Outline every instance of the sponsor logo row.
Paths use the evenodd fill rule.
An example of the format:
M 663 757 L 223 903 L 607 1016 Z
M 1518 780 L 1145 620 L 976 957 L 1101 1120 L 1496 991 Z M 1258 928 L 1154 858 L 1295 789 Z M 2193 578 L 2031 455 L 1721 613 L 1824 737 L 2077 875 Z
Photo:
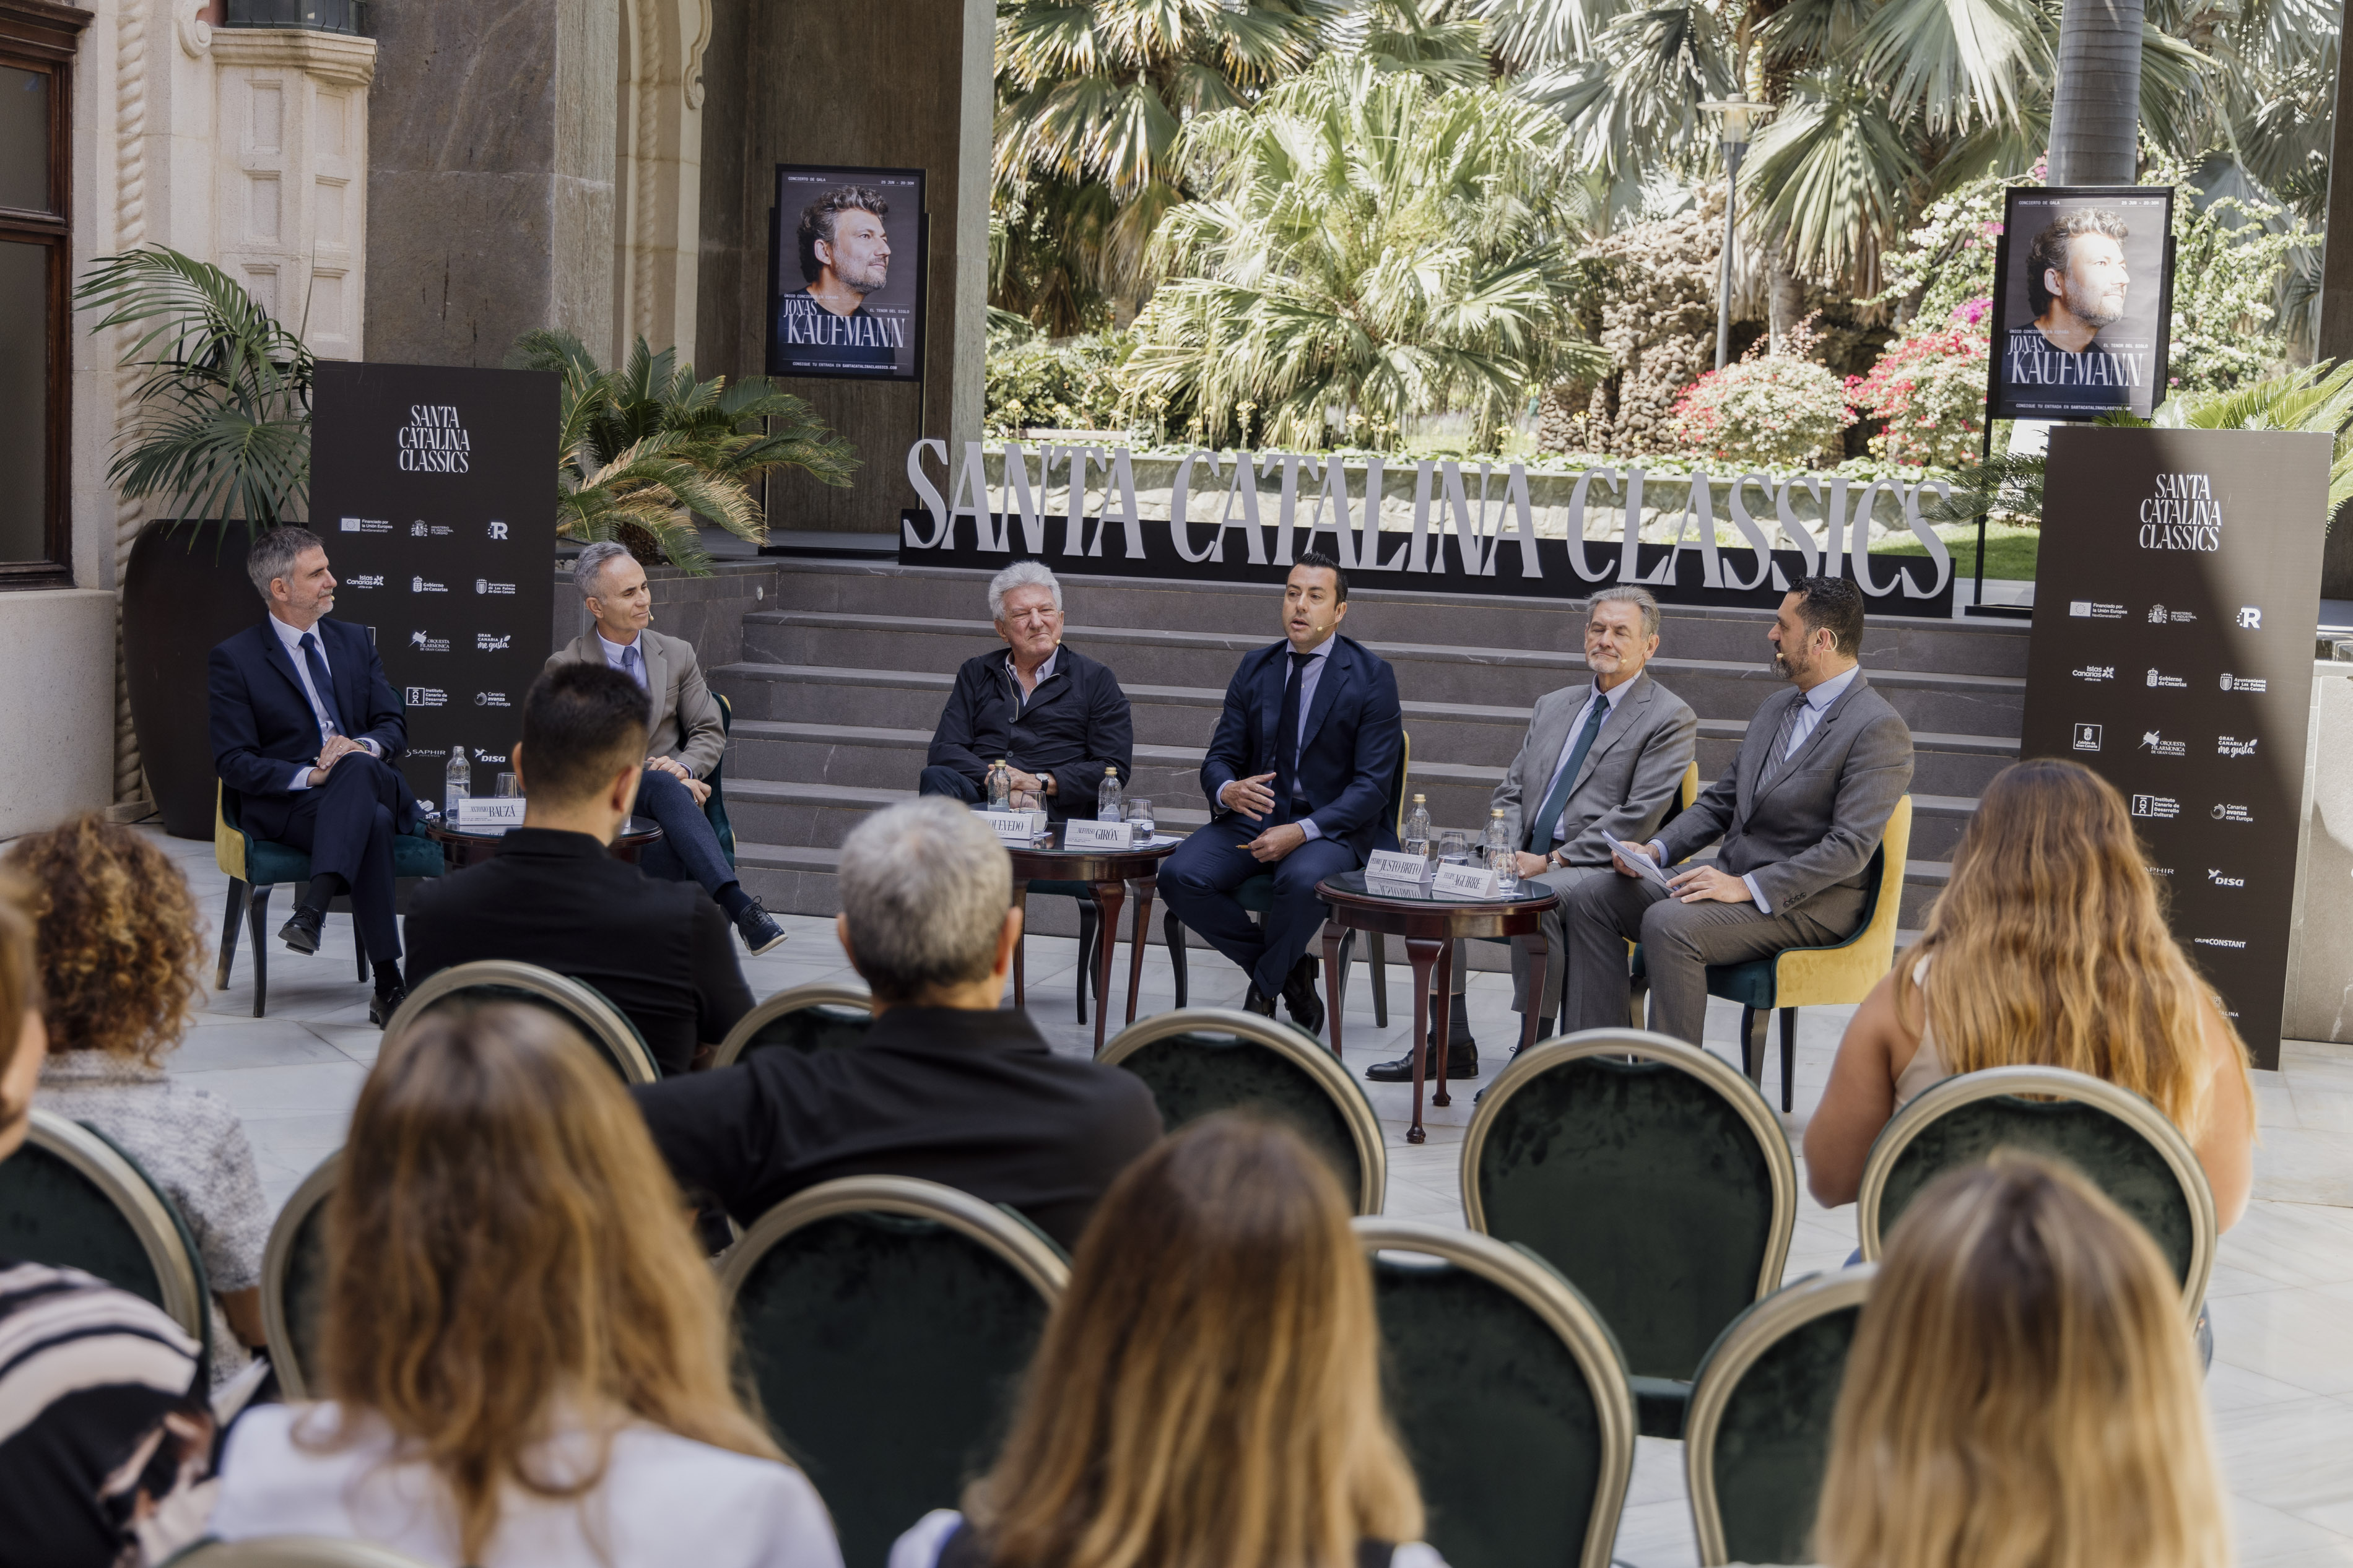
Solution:
M 2267 679 L 2221 672 L 2219 676 L 2220 689 L 2226 692 L 2245 692 L 2260 694 L 2267 692 Z M 2117 667 L 2111 665 L 2087 665 L 2071 670 L 2073 678 L 2094 685 L 2117 680 Z M 2148 688 L 2187 689 L 2189 683 L 2186 678 L 2164 672 L 2155 666 L 2146 670 L 2145 683 Z
M 2103 620 L 2123 620 L 2134 617 L 2134 614 L 2126 605 L 2084 600 L 2073 600 L 2069 603 L 2070 617 Z M 2157 604 L 2150 605 L 2144 618 L 2148 625 L 2195 624 L 2200 617 L 2194 612 Z M 2261 631 L 2263 612 L 2261 606 L 2240 606 L 2232 622 L 2238 629 Z
M 406 747 L 403 754 L 403 758 L 419 758 L 440 759 L 450 754 L 447 748 Z M 506 753 L 494 753 L 484 749 L 461 747 L 458 749 L 462 755 L 470 750 L 474 760 L 479 763 L 503 763 L 509 760 Z
M 435 709 L 450 705 L 451 694 L 443 689 L 424 686 L 411 686 L 404 689 L 406 706 L 414 709 Z M 472 694 L 472 705 L 488 708 L 506 709 L 513 706 L 507 692 L 479 690 Z
M 390 521 L 344 517 L 340 520 L 340 532 L 366 535 L 390 535 L 396 531 Z M 432 524 L 418 519 L 397 531 L 413 538 L 448 537 L 457 531 L 450 525 Z M 510 538 L 510 526 L 505 521 L 492 520 L 485 524 L 485 538 L 503 542 Z
M 2176 797 L 2149 794 L 2136 794 L 2131 796 L 2131 814 L 2134 817 L 2160 821 L 2176 820 L 2181 816 L 2181 802 Z M 2215 802 L 2206 814 L 2216 822 L 2250 825 L 2254 821 L 2250 807 L 2239 803 Z
M 405 646 L 408 652 L 446 653 L 452 650 L 453 643 L 451 638 L 432 637 L 427 631 L 421 629 L 411 631 Z M 477 652 L 504 651 L 511 647 L 512 634 L 493 634 L 477 631 L 474 635 L 472 647 Z
M 383 574 L 354 574 L 339 580 L 339 587 L 353 590 L 372 590 L 384 588 L 387 581 Z M 473 584 L 474 593 L 480 595 L 514 595 L 517 591 L 516 584 L 496 582 L 478 576 Z M 411 594 L 443 594 L 450 591 L 446 584 L 413 574 L 409 588 Z
M 2159 729 L 2145 730 L 2133 750 L 2158 756 L 2183 757 L 2189 754 L 2189 742 L 2166 736 Z M 2097 753 L 2106 749 L 2105 724 L 2080 722 L 2072 726 L 2073 751 Z M 2217 735 L 2214 755 L 2232 759 L 2255 756 L 2260 738 Z

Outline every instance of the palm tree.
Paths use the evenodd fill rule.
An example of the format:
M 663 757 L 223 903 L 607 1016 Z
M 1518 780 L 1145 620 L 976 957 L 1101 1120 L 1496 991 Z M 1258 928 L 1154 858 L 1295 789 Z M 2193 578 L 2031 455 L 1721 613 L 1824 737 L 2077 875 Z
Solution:
M 2063 0 L 2051 125 L 2050 164 L 2052 183 L 2062 186 L 2133 184 L 2137 172 L 2139 76 L 2145 20 L 2143 0 Z
M 508 358 L 512 366 L 554 372 L 562 377 L 557 448 L 558 535 L 578 541 L 619 540 L 649 565 L 664 560 L 692 572 L 707 572 L 711 558 L 694 521 L 700 515 L 754 544 L 766 542 L 766 522 L 750 483 L 773 468 L 797 467 L 823 483 L 847 487 L 859 463 L 852 445 L 832 435 L 806 403 L 763 377 L 699 382 L 670 348 L 655 353 L 640 335 L 623 371 L 607 373 L 571 332 L 543 329 L 524 334 Z
M 1186 131 L 1178 158 L 1203 194 L 1167 213 L 1151 250 L 1155 275 L 1165 279 L 1136 325 L 1138 345 L 1122 373 L 1129 394 L 1168 423 L 1212 441 L 1365 445 L 1395 440 L 1408 414 L 1445 406 L 1475 408 L 1482 435 L 1549 380 L 1600 367 L 1601 352 L 1575 335 L 1571 306 L 1578 284 L 1571 259 L 1597 216 L 1594 185 L 1570 174 L 1557 122 L 1493 88 L 1434 89 L 1422 75 L 1361 56 L 1330 58 L 1271 91 L 1256 109 L 1203 116 Z

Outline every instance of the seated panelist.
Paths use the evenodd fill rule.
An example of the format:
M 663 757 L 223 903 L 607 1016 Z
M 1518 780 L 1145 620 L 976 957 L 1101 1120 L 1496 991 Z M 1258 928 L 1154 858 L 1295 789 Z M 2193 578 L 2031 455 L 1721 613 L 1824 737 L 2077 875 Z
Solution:
M 1566 899 L 1563 922 L 1568 951 L 1567 1030 L 1624 1026 L 1628 1014 L 1627 939 L 1643 943 L 1656 1031 L 1700 1045 L 1706 1009 L 1706 967 L 1766 958 L 1789 948 L 1834 944 L 1851 935 L 1862 917 L 1870 862 L 1894 808 L 1909 786 L 1914 768 L 1913 739 L 1902 717 L 1869 685 L 1857 661 L 1865 616 L 1860 590 L 1843 577 L 1807 577 L 1786 596 L 1768 632 L 1776 669 L 1792 687 L 1766 700 L 1751 721 L 1732 768 L 1646 845 L 1623 838 L 1613 848 L 1617 877 L 1585 879 Z M 1723 843 L 1714 864 L 1686 867 L 1670 878 L 1672 890 L 1637 874 L 1635 857 L 1669 868 L 1719 837 Z
M 1315 992 L 1316 963 L 1305 954 L 1324 917 L 1315 889 L 1323 879 L 1357 868 L 1374 848 L 1396 849 L 1392 791 L 1403 742 L 1396 676 L 1387 663 L 1337 630 L 1347 611 L 1348 583 L 1335 559 L 1311 551 L 1290 570 L 1281 607 L 1285 640 L 1245 655 L 1232 679 L 1199 776 L 1215 815 L 1162 863 L 1157 889 L 1179 919 L 1251 976 L 1244 1006 L 1270 1017 L 1278 993 L 1293 1020 L 1311 1032 L 1320 1031 L 1325 1008 Z M 1273 902 L 1260 928 L 1234 897 L 1240 884 L 1267 871 L 1274 878 Z
M 310 858 L 312 880 L 278 934 L 297 953 L 316 953 L 332 898 L 348 892 L 360 940 L 375 969 L 370 1020 L 382 1027 L 403 998 L 395 901 L 394 837 L 415 826 L 418 806 L 396 764 L 406 747 L 405 710 L 364 628 L 328 617 L 337 587 L 322 540 L 305 528 L 272 529 L 253 542 L 248 573 L 269 608 L 269 618 L 212 648 L 208 663 L 208 718 L 216 769 L 248 834 L 301 849 Z
M 997 634 L 1008 647 L 1008 654 L 984 653 L 964 662 L 938 723 L 920 779 L 919 792 L 980 805 L 987 800 L 987 771 L 1000 759 L 1010 763 L 1018 805 L 1042 807 L 1054 821 L 1075 816 L 1092 820 L 1106 768 L 1117 767 L 1124 789 L 1131 782 L 1132 723 L 1128 700 L 1110 668 L 1061 644 L 1063 614 L 1061 588 L 1051 571 L 1037 562 L 1018 562 L 991 579 L 987 597 Z
M 719 907 L 754 956 L 766 952 L 786 941 L 786 934 L 758 900 L 743 889 L 703 809 L 712 789 L 705 779 L 723 759 L 727 739 L 720 708 L 707 688 L 691 642 L 651 631 L 651 595 L 643 568 L 620 543 L 601 541 L 584 547 L 573 574 L 595 626 L 546 660 L 543 673 L 571 662 L 606 666 L 627 674 L 651 700 L 653 723 L 636 807 L 662 827 L 662 838 L 644 851 L 642 866 L 653 877 L 697 882 Z

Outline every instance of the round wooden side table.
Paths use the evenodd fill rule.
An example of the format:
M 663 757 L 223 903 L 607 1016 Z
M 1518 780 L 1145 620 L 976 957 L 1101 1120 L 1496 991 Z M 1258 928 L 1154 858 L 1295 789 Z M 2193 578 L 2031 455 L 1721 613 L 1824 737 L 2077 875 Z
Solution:
M 1127 1023 L 1134 1022 L 1148 936 L 1149 914 L 1159 865 L 1183 841 L 1176 837 L 1157 836 L 1148 844 L 1125 850 L 1060 848 L 1066 825 L 1057 825 L 1051 842 L 1029 847 L 1008 846 L 1013 863 L 1012 904 L 1024 911 L 1024 942 L 1026 946 L 1026 894 L 1031 881 L 1073 881 L 1090 884 L 1102 910 L 1097 973 L 1094 1047 L 1100 1052 L 1105 1037 L 1113 955 L 1120 914 L 1129 891 L 1137 900 L 1125 1016 Z M 1022 948 L 1017 945 L 1015 963 L 1015 1005 L 1026 1005 Z
M 505 832 L 469 831 L 440 824 L 427 825 L 427 837 L 443 847 L 446 871 L 456 871 L 494 858 L 501 850 Z M 617 859 L 636 863 L 644 846 L 660 840 L 663 830 L 649 817 L 631 816 L 608 851 Z

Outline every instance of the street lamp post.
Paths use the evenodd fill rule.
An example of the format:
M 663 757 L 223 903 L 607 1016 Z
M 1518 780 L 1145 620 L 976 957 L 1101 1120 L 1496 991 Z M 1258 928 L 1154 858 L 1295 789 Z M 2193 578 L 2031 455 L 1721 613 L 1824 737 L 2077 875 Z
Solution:
M 1702 110 L 1721 116 L 1721 145 L 1727 174 L 1725 227 L 1719 267 L 1718 313 L 1715 369 L 1724 370 L 1728 359 L 1729 300 L 1730 275 L 1736 237 L 1737 177 L 1739 166 L 1756 123 L 1767 107 L 1743 98 L 1727 100 L 1713 100 L 1701 103 Z

